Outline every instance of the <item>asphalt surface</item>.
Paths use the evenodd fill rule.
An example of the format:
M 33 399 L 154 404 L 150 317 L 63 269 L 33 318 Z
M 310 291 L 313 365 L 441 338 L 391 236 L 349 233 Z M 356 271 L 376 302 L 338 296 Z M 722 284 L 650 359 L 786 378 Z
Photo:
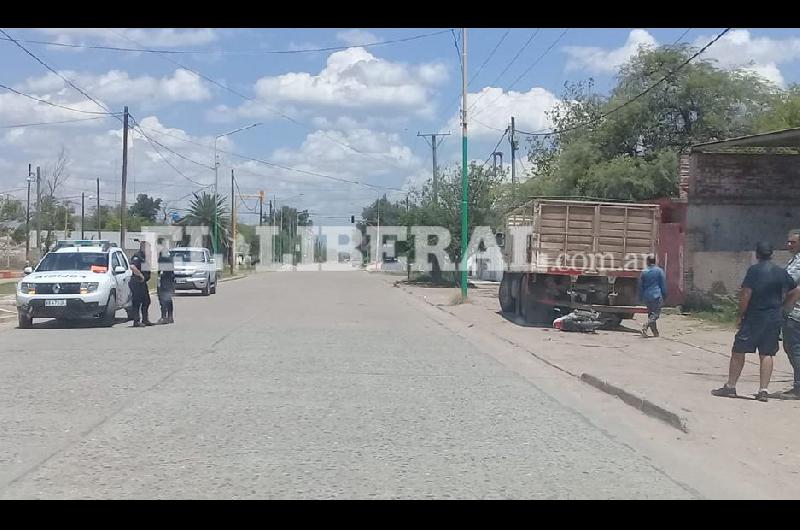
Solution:
M 691 498 L 698 494 L 654 465 L 646 455 L 616 439 L 549 393 L 495 360 L 480 347 L 435 322 L 409 296 L 364 272 L 275 272 L 220 284 L 217 296 L 176 296 L 176 324 L 140 329 L 121 322 L 109 329 L 44 321 L 25 331 L 6 324 L 0 332 L 0 498 Z M 154 296 L 151 316 L 155 319 L 158 307 Z

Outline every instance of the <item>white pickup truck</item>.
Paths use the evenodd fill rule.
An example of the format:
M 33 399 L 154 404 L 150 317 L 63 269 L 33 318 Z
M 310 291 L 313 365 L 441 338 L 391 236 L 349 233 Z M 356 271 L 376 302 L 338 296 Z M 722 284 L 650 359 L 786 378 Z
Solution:
M 114 324 L 116 311 L 131 307 L 131 294 L 129 285 L 132 275 L 127 257 L 121 249 L 106 243 L 101 246 L 91 246 L 99 243 L 89 243 L 85 245 L 68 243 L 47 254 L 39 263 L 35 270 L 26 267 L 25 275 L 17 285 L 16 302 L 20 328 L 30 328 L 34 318 L 54 318 L 63 320 L 83 318 L 96 318 L 109 327 Z

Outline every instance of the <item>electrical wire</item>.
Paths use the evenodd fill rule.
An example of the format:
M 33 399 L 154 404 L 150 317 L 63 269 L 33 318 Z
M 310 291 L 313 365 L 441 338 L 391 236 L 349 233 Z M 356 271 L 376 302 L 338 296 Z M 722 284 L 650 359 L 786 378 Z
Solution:
M 41 122 L 20 124 L 10 125 L 6 125 L 0 126 L 0 129 L 27 128 L 28 127 L 50 125 L 55 125 L 79 122 L 103 119 L 106 119 L 112 116 L 99 116 L 95 117 L 67 120 L 50 122 Z
M 517 130 L 514 132 L 529 136 L 549 136 L 578 129 L 596 123 L 639 99 L 676 74 L 693 60 L 703 53 L 727 33 L 732 29 L 728 27 L 676 68 L 673 71 L 669 72 L 658 81 L 635 96 L 607 112 L 600 115 L 584 123 L 558 130 L 553 130 L 546 132 L 528 132 Z
M 20 91 L 0 83 L 0 87 L 13 93 L 44 104 L 69 111 L 95 115 L 117 115 L 121 113 L 106 112 L 88 111 L 74 108 L 54 103 Z
M 78 49 L 89 49 L 109 51 L 164 54 L 181 55 L 198 55 L 202 54 L 213 55 L 244 55 L 295 54 L 329 52 L 339 51 L 355 47 L 361 47 L 365 48 L 407 42 L 440 35 L 452 30 L 446 29 L 440 31 L 432 32 L 399 39 L 395 39 L 362 44 L 354 46 L 348 45 L 290 50 L 176 50 L 143 48 L 130 48 L 100 45 L 72 44 L 39 40 L 31 40 L 17 39 L 21 42 L 67 48 Z M 10 41 L 13 39 L 0 37 L 0 40 L 6 40 Z

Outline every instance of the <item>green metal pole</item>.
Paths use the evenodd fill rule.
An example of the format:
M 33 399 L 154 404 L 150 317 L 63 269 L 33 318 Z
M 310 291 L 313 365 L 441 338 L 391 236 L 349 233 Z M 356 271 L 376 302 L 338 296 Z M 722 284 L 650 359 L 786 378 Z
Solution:
M 467 260 L 468 230 L 468 177 L 467 154 L 468 139 L 467 136 L 467 82 L 466 78 L 467 66 L 466 52 L 467 46 L 467 41 L 466 28 L 462 28 L 462 33 L 462 184 L 462 193 L 461 210 L 462 214 L 461 241 L 461 262 L 460 266 L 461 288 L 461 294 L 464 299 L 467 297 Z

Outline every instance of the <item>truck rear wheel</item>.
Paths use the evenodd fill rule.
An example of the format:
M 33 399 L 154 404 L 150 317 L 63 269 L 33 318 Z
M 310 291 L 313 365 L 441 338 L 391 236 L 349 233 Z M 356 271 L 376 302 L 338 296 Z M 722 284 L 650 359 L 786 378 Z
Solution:
M 513 313 L 516 308 L 516 301 L 512 293 L 512 277 L 508 274 L 503 274 L 499 288 L 499 292 L 498 296 L 502 312 L 507 313 Z

